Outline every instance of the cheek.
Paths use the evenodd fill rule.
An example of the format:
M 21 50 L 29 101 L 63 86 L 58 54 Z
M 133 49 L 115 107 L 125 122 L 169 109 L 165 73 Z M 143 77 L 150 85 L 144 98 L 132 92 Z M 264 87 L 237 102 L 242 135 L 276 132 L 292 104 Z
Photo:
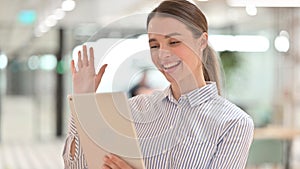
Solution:
M 200 56 L 191 49 L 185 46 L 184 47 L 178 48 L 173 50 L 172 52 L 180 58 L 185 64 L 192 65 L 199 64 L 197 63 L 201 62 Z
M 156 67 L 160 70 L 162 68 L 160 68 L 158 55 L 153 53 L 152 51 L 151 53 L 151 57 L 152 61 Z

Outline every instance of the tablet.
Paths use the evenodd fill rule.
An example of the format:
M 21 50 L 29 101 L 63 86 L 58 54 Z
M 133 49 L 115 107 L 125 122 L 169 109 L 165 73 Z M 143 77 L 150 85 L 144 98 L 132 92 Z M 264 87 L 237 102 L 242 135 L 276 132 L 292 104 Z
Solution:
M 76 94 L 68 96 L 69 105 L 78 133 L 80 142 L 89 168 L 92 169 L 99 169 L 103 164 L 103 159 L 106 154 L 112 153 L 117 155 L 126 161 L 133 167 L 137 169 L 143 169 L 145 168 L 134 124 L 128 103 L 126 92 L 115 92 L 113 93 L 100 93 Z

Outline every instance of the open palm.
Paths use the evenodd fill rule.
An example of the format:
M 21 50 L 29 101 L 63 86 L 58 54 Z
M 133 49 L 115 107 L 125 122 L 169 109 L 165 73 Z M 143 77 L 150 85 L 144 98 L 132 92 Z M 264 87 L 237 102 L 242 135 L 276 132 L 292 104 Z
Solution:
M 73 88 L 73 92 L 76 93 L 90 93 L 95 92 L 97 88 L 101 81 L 103 75 L 107 66 L 106 64 L 102 66 L 97 75 L 95 72 L 94 61 L 94 52 L 92 46 L 89 50 L 90 58 L 88 59 L 87 49 L 86 45 L 83 45 L 83 57 L 81 51 L 78 52 L 78 63 L 77 61 L 78 66 L 78 70 L 75 69 L 75 65 L 74 60 L 72 60 L 71 65 L 72 76 Z

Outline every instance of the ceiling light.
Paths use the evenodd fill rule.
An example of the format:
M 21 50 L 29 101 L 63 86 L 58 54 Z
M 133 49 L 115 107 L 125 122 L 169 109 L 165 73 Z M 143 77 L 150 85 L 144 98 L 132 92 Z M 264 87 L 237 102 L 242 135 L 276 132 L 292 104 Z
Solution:
M 54 15 L 56 20 L 60 20 L 64 18 L 65 14 L 65 11 L 60 8 L 59 8 L 54 11 Z
M 72 11 L 75 7 L 76 4 L 74 0 L 64 0 L 62 3 L 62 10 L 67 11 Z
M 209 37 L 209 41 L 214 49 L 217 51 L 229 51 L 248 52 L 264 52 L 268 50 L 270 45 L 269 41 L 266 37 L 262 36 L 254 35 L 239 35 L 235 36 L 231 35 L 210 35 Z
M 8 63 L 8 59 L 6 55 L 2 53 L 0 55 L 0 69 L 5 69 Z
M 286 31 L 281 31 L 279 35 L 275 38 L 274 45 L 277 51 L 282 52 L 287 52 L 289 49 L 290 45 L 288 32 Z
M 57 24 L 57 20 L 56 20 L 54 15 L 50 15 L 50 17 L 49 15 L 45 21 L 45 25 L 48 27 L 52 27 L 56 25 Z
M 51 54 L 47 55 L 43 55 L 40 59 L 39 66 L 42 70 L 51 70 L 55 69 L 55 68 L 57 64 L 57 59 L 54 55 L 50 55 Z
M 294 0 L 251 0 L 251 3 L 255 4 L 256 7 L 300 7 L 300 1 Z M 250 0 L 227 0 L 227 4 L 230 6 L 239 7 L 245 7 Z
M 257 9 L 255 5 L 253 4 L 247 4 L 245 9 L 248 15 L 251 16 L 255 16 L 257 13 Z
M 287 52 L 289 49 L 289 41 L 286 37 L 282 36 L 277 36 L 274 43 L 276 50 L 280 52 Z
M 50 28 L 46 25 L 44 24 L 46 23 L 41 23 L 38 28 L 41 33 L 45 33 L 48 32 Z
M 39 57 L 34 55 L 35 56 L 31 56 L 28 60 L 27 64 L 30 70 L 35 70 L 39 68 L 40 61 Z

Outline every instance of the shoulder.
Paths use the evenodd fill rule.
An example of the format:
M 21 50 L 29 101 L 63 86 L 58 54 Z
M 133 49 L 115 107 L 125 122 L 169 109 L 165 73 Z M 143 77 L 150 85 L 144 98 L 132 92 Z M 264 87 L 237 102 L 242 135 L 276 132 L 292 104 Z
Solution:
M 213 108 L 211 109 L 215 110 L 211 112 L 217 122 L 223 127 L 228 128 L 232 127 L 236 125 L 245 125 L 250 127 L 248 128 L 254 128 L 254 124 L 252 119 L 250 115 L 248 114 L 243 110 L 239 107 L 230 101 L 220 96 L 217 96 L 216 98 L 211 101 L 212 102 L 207 104 L 212 104 Z
M 245 134 L 249 135 L 249 140 L 253 134 L 254 130 L 254 124 L 252 118 L 246 112 L 236 105 L 228 100 L 220 96 L 218 96 L 213 99 L 206 103 L 205 103 L 207 107 L 209 107 L 206 111 L 206 119 L 210 122 L 206 128 L 208 128 L 208 130 L 206 134 L 213 137 L 214 138 L 218 138 L 218 139 L 214 141 L 219 141 L 219 139 L 223 138 L 230 133 L 234 133 L 234 135 Z
M 217 111 L 216 113 L 217 113 L 223 117 L 226 117 L 230 119 L 233 118 L 251 118 L 247 113 L 238 106 L 227 99 L 221 96 L 217 96 L 209 103 L 207 104 L 211 104 Z

